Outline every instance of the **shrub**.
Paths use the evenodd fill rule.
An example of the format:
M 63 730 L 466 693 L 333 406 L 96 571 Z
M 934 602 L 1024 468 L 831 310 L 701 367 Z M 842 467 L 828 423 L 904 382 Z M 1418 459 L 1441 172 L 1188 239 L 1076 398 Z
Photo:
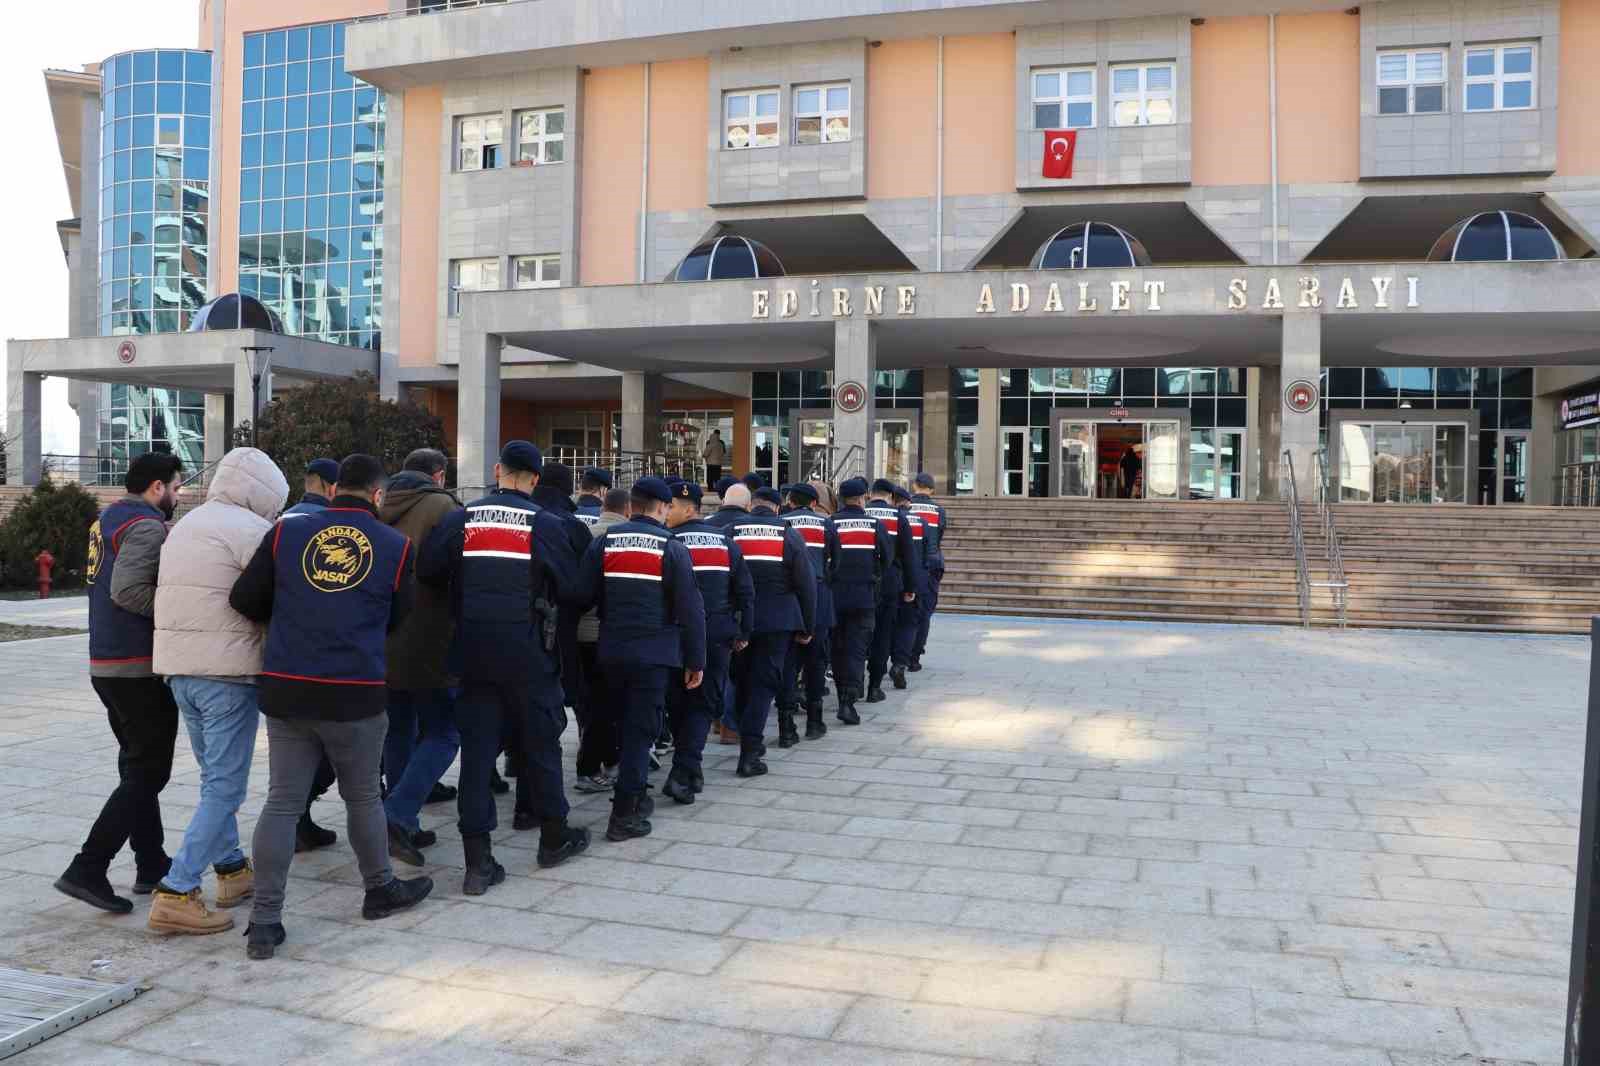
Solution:
M 36 580 L 35 556 L 42 550 L 48 550 L 56 559 L 54 574 L 57 587 L 73 587 L 82 583 L 87 557 L 88 532 L 100 512 L 95 498 L 74 483 L 56 484 L 46 476 L 29 495 L 15 507 L 0 525 L 0 581 L 11 587 L 31 586 Z

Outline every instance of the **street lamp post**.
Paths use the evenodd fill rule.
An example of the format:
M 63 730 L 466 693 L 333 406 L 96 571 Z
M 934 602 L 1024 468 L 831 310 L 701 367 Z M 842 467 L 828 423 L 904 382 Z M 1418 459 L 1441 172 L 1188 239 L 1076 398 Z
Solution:
M 251 422 L 253 447 L 258 446 L 259 441 L 260 393 L 260 385 L 262 378 L 270 369 L 271 355 L 275 349 L 270 346 L 243 346 L 242 350 L 246 359 L 252 387 L 252 413 Z

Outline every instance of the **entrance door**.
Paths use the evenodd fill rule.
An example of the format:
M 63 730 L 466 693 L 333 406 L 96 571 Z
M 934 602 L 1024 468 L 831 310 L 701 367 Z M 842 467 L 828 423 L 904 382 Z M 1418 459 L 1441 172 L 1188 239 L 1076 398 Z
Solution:
M 799 476 L 804 479 L 809 479 L 823 466 L 828 450 L 833 445 L 833 427 L 831 419 L 815 419 L 803 418 L 798 421 L 798 436 L 800 457 Z
M 1187 487 L 1180 484 L 1180 442 L 1187 448 L 1187 441 L 1180 441 L 1180 424 L 1177 420 L 1169 421 L 1162 420 L 1144 422 L 1143 499 L 1176 500 L 1180 498 L 1180 490 Z
M 971 494 L 975 489 L 976 430 L 970 428 L 958 429 L 957 456 L 957 473 L 955 490 L 957 494 Z
M 1500 449 L 1501 461 L 1497 502 L 1501 504 L 1525 503 L 1527 499 L 1528 479 L 1531 459 L 1529 437 L 1526 432 L 1504 431 L 1501 436 Z
M 1029 432 L 1027 428 L 1008 427 L 1001 430 L 1001 439 L 999 481 L 1000 494 L 1004 496 L 1027 496 L 1027 485 Z
M 909 486 L 911 477 L 915 474 L 912 468 L 915 453 L 910 419 L 879 417 L 876 422 L 875 477 L 887 478 L 897 484 Z
M 1094 496 L 1097 465 L 1097 447 L 1095 422 L 1063 420 L 1060 424 L 1060 446 L 1058 495 L 1067 498 L 1090 498 Z
M 776 475 L 784 479 L 805 480 L 824 472 L 835 481 L 850 476 L 890 479 L 908 485 L 917 470 L 920 412 L 878 407 L 874 413 L 871 469 L 867 469 L 859 450 L 843 448 L 837 439 L 832 411 L 826 407 L 791 410 L 786 428 L 782 468 Z M 776 433 L 774 429 L 756 429 L 758 467 L 770 469 L 769 464 L 763 464 L 761 447 L 767 437 Z M 792 449 L 796 463 L 787 462 Z

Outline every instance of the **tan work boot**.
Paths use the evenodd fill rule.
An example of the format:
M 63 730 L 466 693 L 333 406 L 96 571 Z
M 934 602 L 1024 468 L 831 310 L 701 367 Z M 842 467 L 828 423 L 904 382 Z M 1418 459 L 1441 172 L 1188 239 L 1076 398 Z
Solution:
M 221 908 L 229 908 L 241 905 L 253 896 L 253 868 L 247 858 L 242 868 L 231 873 L 217 873 L 216 907 Z
M 186 894 L 180 894 L 159 886 L 153 894 L 148 926 L 152 931 L 170 934 L 203 935 L 218 933 L 232 928 L 235 923 L 232 916 L 208 910 L 203 901 L 200 889 L 195 889 Z

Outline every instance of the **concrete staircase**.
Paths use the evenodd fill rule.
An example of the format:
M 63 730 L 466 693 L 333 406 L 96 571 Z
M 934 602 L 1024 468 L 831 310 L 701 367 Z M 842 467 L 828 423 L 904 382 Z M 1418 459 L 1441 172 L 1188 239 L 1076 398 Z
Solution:
M 1296 571 L 1285 506 L 1277 503 L 1078 501 L 1027 499 L 944 500 L 951 520 L 940 609 L 973 613 L 1142 620 L 1299 624 Z M 1347 505 L 1334 508 L 1350 587 L 1348 623 L 1354 626 L 1587 633 L 1591 614 L 1600 612 L 1600 513 L 1548 508 L 1406 507 Z M 1327 580 L 1325 548 L 1315 506 L 1303 509 L 1311 581 Z M 1337 624 L 1329 592 L 1312 590 L 1313 624 Z

